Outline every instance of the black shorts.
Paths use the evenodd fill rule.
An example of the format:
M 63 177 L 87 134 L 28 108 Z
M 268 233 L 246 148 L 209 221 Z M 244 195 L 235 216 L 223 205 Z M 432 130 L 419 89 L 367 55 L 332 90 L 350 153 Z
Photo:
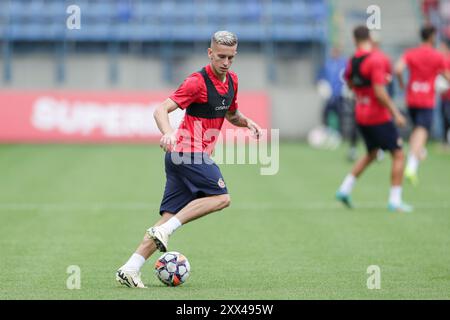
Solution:
M 368 152 L 378 149 L 393 151 L 402 148 L 402 140 L 399 135 L 397 129 L 391 120 L 388 122 L 376 125 L 358 125 L 361 134 L 365 142 L 366 146 Z
M 409 115 L 413 123 L 414 127 L 422 127 L 429 131 L 431 130 L 433 118 L 433 109 L 429 108 L 425 108 L 413 107 L 409 106 L 408 109 Z
M 165 161 L 166 183 L 163 197 L 160 208 L 160 214 L 167 212 L 175 214 L 192 201 L 196 199 L 211 195 L 227 194 L 228 192 L 222 175 L 219 168 L 209 156 L 207 153 L 189 153 L 167 152 L 165 156 Z

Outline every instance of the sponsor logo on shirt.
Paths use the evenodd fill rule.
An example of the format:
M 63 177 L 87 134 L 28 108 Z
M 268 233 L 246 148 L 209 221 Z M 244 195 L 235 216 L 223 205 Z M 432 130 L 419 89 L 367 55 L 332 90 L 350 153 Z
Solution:
M 371 100 L 369 96 L 357 96 L 357 98 L 356 99 L 358 104 L 363 105 L 370 105 Z
M 419 93 L 419 92 L 423 93 L 427 93 L 431 91 L 431 85 L 427 82 L 414 81 L 411 86 L 411 90 L 414 92 Z
M 230 105 L 225 105 L 225 99 L 222 100 L 222 105 L 220 106 L 215 107 L 215 111 L 228 110 L 228 107 L 229 109 Z

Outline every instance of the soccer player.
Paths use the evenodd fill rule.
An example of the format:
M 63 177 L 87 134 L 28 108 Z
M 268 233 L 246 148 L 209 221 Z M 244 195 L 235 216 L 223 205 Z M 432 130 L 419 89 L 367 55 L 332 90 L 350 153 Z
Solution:
M 392 211 L 408 212 L 413 209 L 402 201 L 402 185 L 404 161 L 404 156 L 401 145 L 401 140 L 392 119 L 400 126 L 406 125 L 406 120 L 398 110 L 389 96 L 385 88 L 388 79 L 385 57 L 380 54 L 378 50 L 374 50 L 369 30 L 366 26 L 359 26 L 354 29 L 353 34 L 356 46 L 356 52 L 349 62 L 344 75 L 349 87 L 356 93 L 356 108 L 355 115 L 358 126 L 367 148 L 367 154 L 356 162 L 351 172 L 345 178 L 336 194 L 336 198 L 350 208 L 353 207 L 350 195 L 357 179 L 376 158 L 379 149 L 389 150 L 392 156 L 391 187 L 388 203 L 388 209 Z
M 443 124 L 443 140 L 444 146 L 450 146 L 450 89 L 449 89 L 443 93 L 442 92 L 441 99 L 441 112 Z M 447 41 L 443 43 L 444 54 L 446 59 L 447 66 L 450 66 L 450 38 Z
M 342 112 L 343 102 L 342 90 L 343 84 L 341 78 L 341 74 L 345 68 L 347 60 L 341 53 L 341 49 L 336 46 L 331 51 L 330 55 L 326 60 L 319 74 L 319 78 L 318 85 L 328 87 L 330 91 L 329 95 L 325 104 L 322 117 L 324 117 L 322 121 L 325 126 L 338 131 L 342 132 L 341 116 Z M 332 123 L 331 117 L 333 113 L 336 118 L 337 126 Z
M 255 137 L 259 138 L 262 130 L 256 123 L 239 112 L 237 103 L 238 77 L 230 68 L 237 53 L 237 36 L 229 31 L 218 31 L 212 36 L 208 56 L 211 62 L 201 70 L 190 75 L 172 95 L 158 107 L 154 114 L 157 125 L 163 135 L 160 141 L 161 148 L 166 152 L 165 159 L 166 184 L 159 212 L 161 216 L 154 226 L 148 229 L 141 243 L 129 259 L 116 273 L 116 279 L 120 284 L 130 287 L 145 287 L 140 276 L 140 270 L 144 263 L 157 249 L 162 252 L 167 252 L 169 236 L 182 225 L 213 212 L 224 209 L 230 205 L 230 199 L 225 182 L 219 168 L 209 157 L 225 118 L 233 125 L 250 129 Z M 187 110 L 183 120 L 176 132 L 170 125 L 168 114 L 178 108 Z
M 408 107 L 409 114 L 413 123 L 413 130 L 410 136 L 410 151 L 405 172 L 405 177 L 414 185 L 418 185 L 418 171 L 419 163 L 425 152 L 424 148 L 432 125 L 433 111 L 435 104 L 435 80 L 438 74 L 443 74 L 449 81 L 450 75 L 445 66 L 445 60 L 443 54 L 434 48 L 436 29 L 432 26 L 425 26 L 420 31 L 422 42 L 420 46 L 407 50 L 395 65 L 395 73 L 399 82 L 400 88 L 404 89 L 403 72 L 407 67 L 409 71 L 409 78 L 406 96 L 406 103 Z
M 386 78 L 388 93 L 392 99 L 394 92 L 393 88 L 392 65 L 389 56 L 384 53 L 380 48 L 380 34 L 372 32 L 371 34 L 372 48 L 373 51 L 380 55 L 384 65 L 386 73 Z M 350 138 L 351 147 L 348 158 L 352 163 L 357 159 L 356 149 L 357 137 L 357 125 L 355 117 L 354 118 L 354 111 L 352 115 L 353 119 Z M 377 153 L 377 160 L 380 161 L 384 159 L 384 151 L 380 148 Z

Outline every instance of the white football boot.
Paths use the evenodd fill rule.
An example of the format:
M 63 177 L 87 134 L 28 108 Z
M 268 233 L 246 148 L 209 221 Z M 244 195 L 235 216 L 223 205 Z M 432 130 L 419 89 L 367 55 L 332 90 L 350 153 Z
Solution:
M 116 281 L 120 283 L 122 285 L 133 288 L 146 288 L 141 279 L 141 275 L 140 272 L 134 271 L 126 270 L 122 267 L 117 270 L 116 275 Z
M 167 252 L 169 235 L 165 231 L 165 230 L 159 227 L 152 227 L 147 230 L 147 235 L 148 233 L 149 237 L 153 239 L 159 251 L 163 252 Z

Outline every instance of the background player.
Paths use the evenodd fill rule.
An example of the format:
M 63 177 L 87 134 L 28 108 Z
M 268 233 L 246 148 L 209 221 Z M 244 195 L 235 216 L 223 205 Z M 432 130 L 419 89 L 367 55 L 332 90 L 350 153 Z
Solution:
M 435 80 L 437 75 L 441 73 L 449 80 L 450 75 L 445 66 L 445 60 L 443 54 L 434 48 L 436 29 L 432 26 L 425 26 L 420 31 L 422 42 L 420 46 L 407 50 L 395 65 L 395 72 L 399 82 L 400 88 L 405 89 L 403 77 L 403 72 L 407 67 L 409 71 L 409 79 L 407 87 L 406 102 L 411 119 L 414 127 L 409 140 L 410 148 L 407 165 L 405 171 L 405 175 L 410 182 L 414 185 L 418 185 L 418 175 L 417 175 L 419 163 L 425 152 L 424 148 L 432 125 L 433 111 L 435 104 Z
M 399 126 L 404 126 L 406 121 L 389 96 L 385 88 L 388 78 L 385 56 L 381 55 L 378 50 L 374 50 L 369 30 L 366 26 L 357 26 L 353 33 L 356 46 L 356 51 L 349 63 L 345 72 L 345 78 L 349 86 L 356 94 L 356 119 L 367 148 L 367 154 L 357 161 L 352 170 L 345 178 L 335 197 L 349 207 L 353 207 L 350 196 L 356 180 L 373 161 L 376 157 L 379 149 L 390 150 L 392 157 L 391 187 L 388 205 L 388 210 L 408 212 L 413 209 L 402 201 L 402 184 L 404 161 L 404 156 L 401 146 L 401 140 L 392 120 L 392 116 Z
M 218 31 L 213 35 L 208 53 L 211 62 L 200 71 L 192 74 L 183 83 L 155 112 L 155 118 L 162 135 L 160 145 L 166 153 L 165 159 L 166 183 L 164 194 L 160 209 L 161 217 L 154 227 L 148 229 L 142 242 L 126 264 L 117 270 L 116 281 L 129 287 L 144 287 L 139 272 L 145 261 L 158 249 L 163 252 L 167 251 L 169 236 L 180 226 L 210 213 L 226 208 L 230 203 L 230 198 L 222 175 L 218 167 L 209 157 L 216 140 L 213 136 L 208 137 L 207 131 L 218 132 L 221 128 L 225 118 L 235 126 L 249 128 L 257 138 L 260 134 L 260 127 L 238 111 L 237 97 L 238 83 L 237 75 L 229 70 L 237 53 L 237 38 L 233 33 L 226 31 Z M 185 109 L 186 113 L 182 123 L 177 131 L 173 130 L 169 122 L 168 114 L 178 108 Z
M 443 125 L 443 141 L 444 147 L 450 147 L 450 88 L 441 94 L 441 113 Z M 448 39 L 442 43 L 443 50 L 446 61 L 447 66 L 450 66 L 450 39 Z

